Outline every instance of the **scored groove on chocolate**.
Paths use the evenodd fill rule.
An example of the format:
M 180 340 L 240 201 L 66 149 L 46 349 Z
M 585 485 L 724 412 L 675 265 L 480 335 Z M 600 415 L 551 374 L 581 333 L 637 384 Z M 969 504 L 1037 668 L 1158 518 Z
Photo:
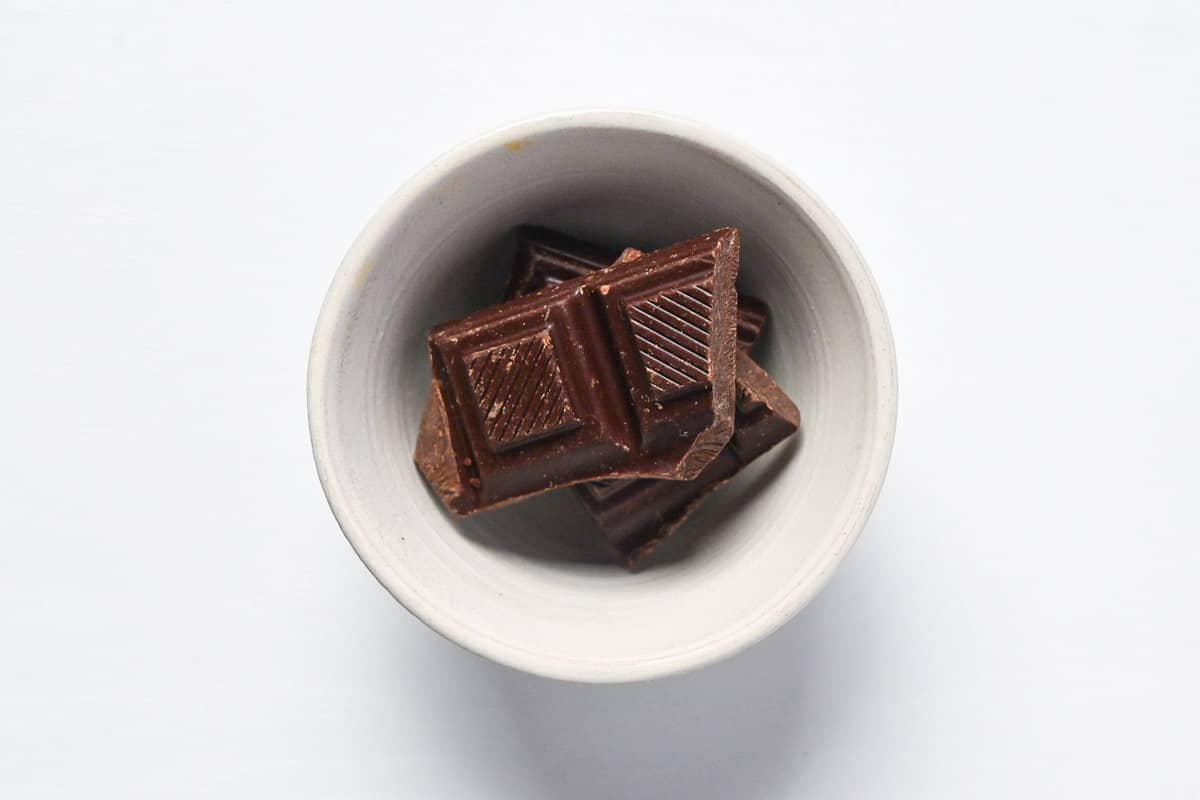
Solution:
M 543 331 L 524 339 L 495 346 L 471 355 L 466 360 L 468 373 L 477 407 L 483 421 L 489 445 L 495 453 L 555 433 L 572 429 L 580 424 L 564 386 L 553 341 L 548 332 Z
M 655 399 L 660 400 L 707 387 L 712 311 L 712 289 L 710 281 L 689 286 L 677 288 L 631 303 L 627 306 L 632 332 Z

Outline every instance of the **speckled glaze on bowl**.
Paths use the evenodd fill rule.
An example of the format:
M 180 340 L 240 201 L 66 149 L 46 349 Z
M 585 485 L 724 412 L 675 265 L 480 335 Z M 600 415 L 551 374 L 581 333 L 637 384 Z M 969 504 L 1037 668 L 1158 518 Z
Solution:
M 404 606 L 447 639 L 516 669 L 562 679 L 598 682 L 632 681 L 678 673 L 726 657 L 776 630 L 819 591 L 861 531 L 882 486 L 894 436 L 897 395 L 894 350 L 884 308 L 863 260 L 832 214 L 798 179 L 744 145 L 701 125 L 644 112 L 592 111 L 549 115 L 508 126 L 455 148 L 409 181 L 370 221 L 343 259 L 322 308 L 310 355 L 308 391 L 310 430 L 319 476 L 341 529 L 371 572 Z M 796 401 L 804 417 L 803 435 L 762 458 L 709 501 L 645 570 L 631 575 L 611 560 L 571 492 L 558 492 L 464 521 L 451 518 L 423 482 L 410 459 L 430 378 L 425 337 L 431 325 L 497 301 L 507 275 L 515 225 L 533 222 L 613 245 L 652 248 L 728 224 L 742 229 L 741 290 L 768 300 L 774 314 L 757 357 Z

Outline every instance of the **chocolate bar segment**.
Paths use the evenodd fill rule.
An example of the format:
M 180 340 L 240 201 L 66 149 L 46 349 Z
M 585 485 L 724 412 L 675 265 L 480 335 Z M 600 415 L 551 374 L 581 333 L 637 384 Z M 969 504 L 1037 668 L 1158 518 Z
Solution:
M 511 276 L 505 292 L 505 298 L 510 299 L 589 274 L 620 261 L 625 254 L 551 230 L 532 226 L 522 226 L 518 231 L 518 248 Z M 738 301 L 738 321 L 737 334 L 739 346 L 748 351 L 757 343 L 769 316 L 769 308 L 763 301 L 750 296 L 740 295 Z M 626 252 L 641 252 L 627 248 Z
M 737 230 L 722 229 L 475 313 L 461 320 L 436 327 L 429 336 L 434 386 L 415 452 L 418 467 L 454 513 L 469 514 L 559 486 L 590 480 L 649 476 L 685 481 L 696 477 L 724 448 L 733 433 L 735 399 Z
M 620 251 L 610 249 L 547 229 L 533 226 L 521 226 L 517 232 L 518 246 L 512 272 L 504 294 L 506 300 L 532 293 L 553 285 L 584 276 L 613 264 L 618 258 Z
M 763 301 L 753 296 L 739 295 L 738 304 L 738 312 L 737 335 L 739 345 L 743 351 L 750 352 L 758 342 L 769 318 L 770 311 L 768 305 Z
M 743 352 L 738 352 L 738 393 L 735 434 L 723 451 L 695 479 L 683 481 L 643 479 L 598 481 L 575 487 L 585 506 L 596 520 L 606 540 L 623 556 L 631 568 L 679 527 L 703 500 L 753 460 L 796 432 L 801 420 L 797 408 L 767 373 Z

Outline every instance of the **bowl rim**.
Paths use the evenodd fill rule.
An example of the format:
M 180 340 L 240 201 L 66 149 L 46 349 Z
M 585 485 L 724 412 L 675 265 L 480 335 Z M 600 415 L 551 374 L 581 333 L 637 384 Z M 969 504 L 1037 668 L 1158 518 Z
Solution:
M 822 589 L 861 533 L 880 493 L 890 459 L 895 434 L 898 397 L 896 355 L 889 321 L 877 286 L 856 246 L 834 215 L 805 184 L 780 165 L 738 139 L 700 123 L 655 111 L 598 108 L 548 113 L 504 125 L 451 148 L 414 175 L 384 202 L 357 236 L 336 271 L 321 308 L 311 344 L 307 376 L 307 404 L 311 445 L 320 483 L 339 526 L 364 565 L 398 602 L 434 631 L 470 651 L 504 665 L 544 677 L 580 682 L 617 683 L 658 678 L 691 670 L 726 658 L 770 635 L 802 609 Z M 846 274 L 863 311 L 869 346 L 877 367 L 873 376 L 878 399 L 872 418 L 874 430 L 861 483 L 848 494 L 856 499 L 836 538 L 819 558 L 816 567 L 796 576 L 796 581 L 777 603 L 722 637 L 706 640 L 694 648 L 658 657 L 617 662 L 575 658 L 535 652 L 496 640 L 456 620 L 426 600 L 380 555 L 367 532 L 359 528 L 331 457 L 323 389 L 335 366 L 330 362 L 334 334 L 359 277 L 359 265 L 411 203 L 460 166 L 491 150 L 556 131 L 581 128 L 633 130 L 675 137 L 710 150 L 782 192 L 806 214 L 839 268 Z

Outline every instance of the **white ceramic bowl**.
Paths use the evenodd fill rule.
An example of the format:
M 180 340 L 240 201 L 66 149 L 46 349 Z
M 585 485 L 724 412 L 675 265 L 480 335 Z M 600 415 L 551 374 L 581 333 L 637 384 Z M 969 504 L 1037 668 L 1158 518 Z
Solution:
M 891 449 L 897 408 L 894 351 L 883 305 L 861 257 L 831 213 L 797 179 L 745 146 L 705 127 L 650 113 L 598 111 L 548 115 L 504 128 L 453 149 L 408 182 L 371 220 L 345 256 L 324 303 L 311 347 L 308 392 L 311 437 L 320 479 L 341 528 L 367 567 L 405 607 L 445 637 L 481 655 L 532 673 L 578 681 L 617 682 L 669 675 L 726 657 L 777 629 L 819 591 L 861 530 L 880 490 Z M 607 556 L 589 519 L 567 490 L 459 522 L 445 513 L 412 464 L 412 452 L 430 379 L 425 336 L 432 325 L 497 301 L 509 268 L 515 225 L 533 222 L 613 245 L 653 248 L 728 224 L 742 229 L 742 268 L 739 289 L 770 301 L 773 315 L 757 357 L 796 401 L 803 415 L 803 436 L 765 456 L 710 499 L 643 572 L 629 574 Z

